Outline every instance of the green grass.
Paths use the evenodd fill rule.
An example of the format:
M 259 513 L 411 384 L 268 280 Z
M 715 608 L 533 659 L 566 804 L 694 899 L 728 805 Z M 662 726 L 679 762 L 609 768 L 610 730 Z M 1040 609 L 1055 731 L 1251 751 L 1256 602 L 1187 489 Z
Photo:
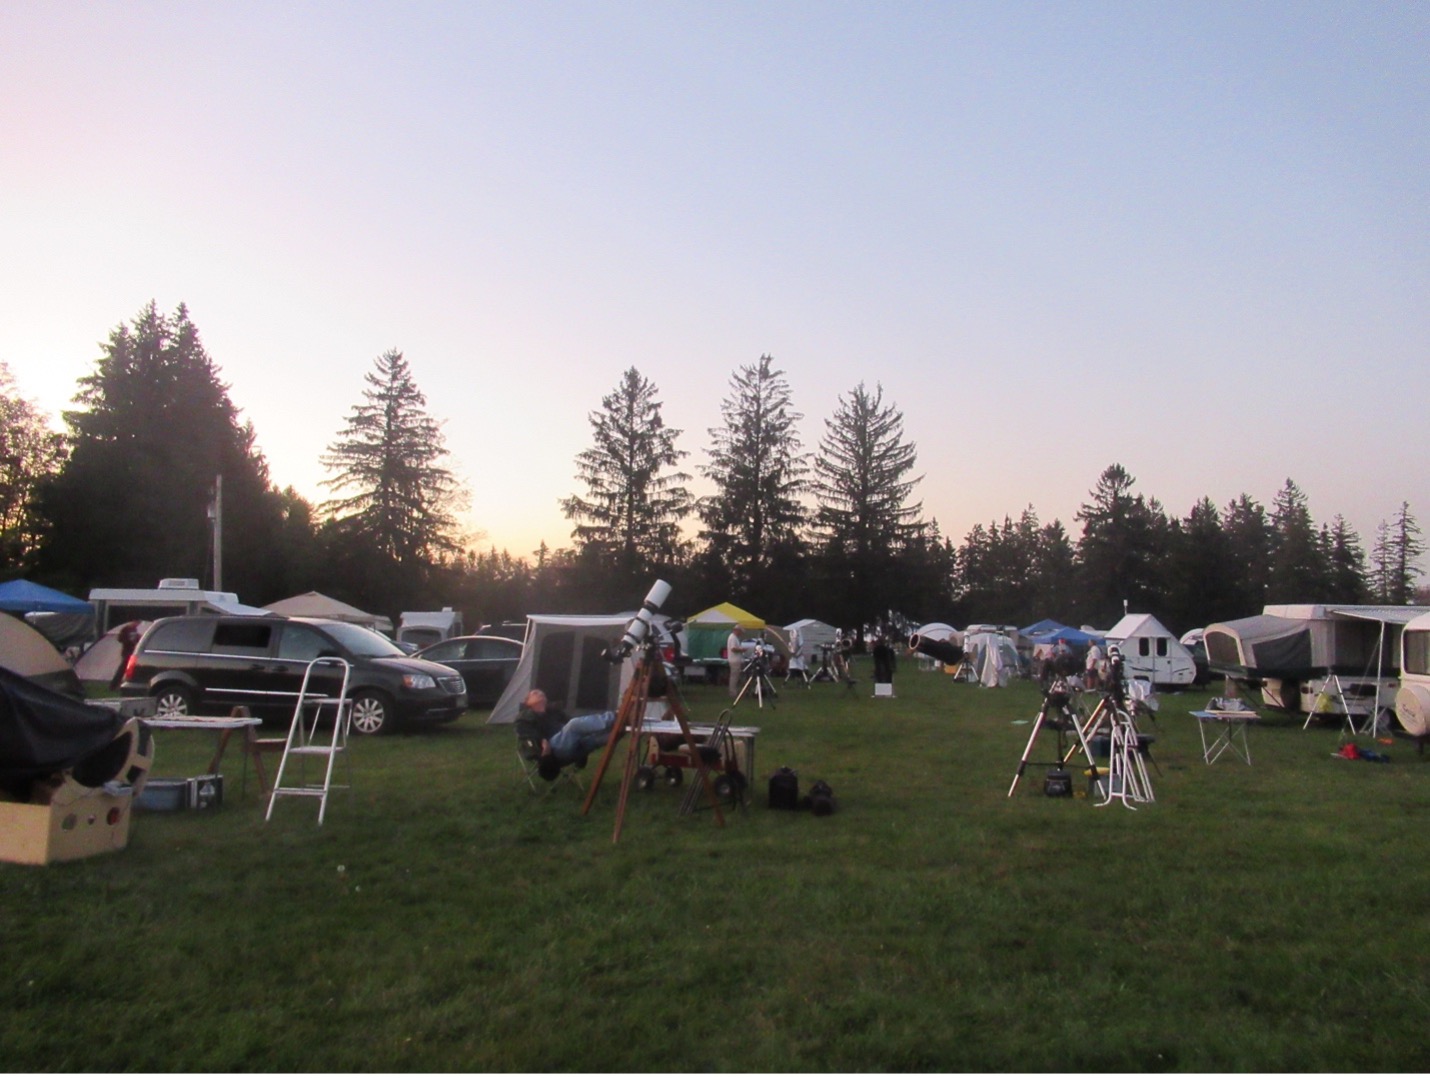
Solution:
M 1424 1070 L 1430 1067 L 1429 762 L 1397 743 L 1389 766 L 1332 759 L 1338 732 L 1282 721 L 1251 730 L 1252 768 L 1228 757 L 1207 767 L 1190 710 L 1212 694 L 1164 695 L 1156 735 L 1155 803 L 1136 810 L 1041 796 L 1042 768 L 1032 768 L 1013 800 L 1006 795 L 1039 702 L 1032 685 L 987 691 L 903 664 L 894 701 L 823 685 L 784 692 L 776 709 L 741 709 L 740 721 L 761 725 L 754 805 L 717 828 L 709 811 L 680 818 L 676 790 L 634 796 L 619 845 L 610 842 L 619 775 L 611 771 L 588 818 L 574 788 L 532 797 L 518 773 L 511 729 L 485 727 L 483 713 L 431 734 L 354 742 L 352 790 L 337 794 L 320 829 L 311 801 L 285 800 L 267 825 L 252 779 L 240 797 L 238 754 L 226 760 L 226 805 L 216 813 L 139 814 L 125 852 L 41 869 L 0 864 L 0 1037 L 7 1071 L 299 1071 Z M 764 809 L 763 780 L 780 763 L 834 785 L 840 811 L 825 819 Z M 206 738 L 161 732 L 156 775 L 197 774 L 212 747 Z M 700 686 L 685 696 L 692 719 L 712 721 L 727 701 L 721 688 Z

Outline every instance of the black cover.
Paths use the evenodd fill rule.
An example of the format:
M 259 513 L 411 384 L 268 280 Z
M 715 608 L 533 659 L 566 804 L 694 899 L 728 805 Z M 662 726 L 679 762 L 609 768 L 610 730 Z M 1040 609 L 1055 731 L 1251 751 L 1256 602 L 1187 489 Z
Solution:
M 798 777 L 796 772 L 787 767 L 781 767 L 770 776 L 768 787 L 768 806 L 773 809 L 798 810 L 800 806 Z
M 29 780 L 72 769 L 93 755 L 107 750 L 126 721 L 118 712 L 109 708 L 79 702 L 0 667 L 0 780 L 10 789 Z
M 919 641 L 914 650 L 938 660 L 946 665 L 955 665 L 961 661 L 965 649 L 949 640 L 934 640 L 920 637 Z

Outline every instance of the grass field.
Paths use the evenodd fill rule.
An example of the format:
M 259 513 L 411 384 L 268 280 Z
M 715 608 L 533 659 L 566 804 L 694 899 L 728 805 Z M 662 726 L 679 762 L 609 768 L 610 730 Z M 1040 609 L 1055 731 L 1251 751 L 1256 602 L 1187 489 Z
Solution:
M 226 804 L 214 813 L 139 814 L 125 852 L 42 869 L 0 864 L 0 1039 L 6 1071 L 673 1071 L 938 1070 L 1425 1071 L 1430 1063 L 1430 763 L 1403 742 L 1387 748 L 1388 766 L 1332 758 L 1338 731 L 1267 722 L 1250 732 L 1253 767 L 1227 757 L 1207 767 L 1190 711 L 1212 694 L 1163 695 L 1154 751 L 1156 803 L 1136 810 L 1041 796 L 1043 769 L 1033 769 L 1012 801 L 1005 796 L 1040 701 L 1032 684 L 988 691 L 901 664 L 895 700 L 871 699 L 866 667 L 856 695 L 830 684 L 785 691 L 775 709 L 741 709 L 740 721 L 761 726 L 754 803 L 717 828 L 710 812 L 678 816 L 679 792 L 662 787 L 634 798 L 619 845 L 610 842 L 618 775 L 609 774 L 588 817 L 574 788 L 533 797 L 518 772 L 511 728 L 486 728 L 483 713 L 429 734 L 354 742 L 351 790 L 337 794 L 320 829 L 312 802 L 285 800 L 267 825 L 252 777 L 241 797 L 237 753 L 226 761 Z M 781 763 L 833 785 L 840 809 L 828 818 L 766 810 L 763 779 Z M 202 736 L 161 732 L 155 775 L 197 774 L 212 747 Z M 691 718 L 712 721 L 727 701 L 718 686 L 686 690 Z

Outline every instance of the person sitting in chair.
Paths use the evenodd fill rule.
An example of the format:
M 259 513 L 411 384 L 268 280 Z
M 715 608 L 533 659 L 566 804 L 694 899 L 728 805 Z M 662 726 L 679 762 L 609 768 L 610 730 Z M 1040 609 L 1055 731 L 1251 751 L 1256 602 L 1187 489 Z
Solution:
M 568 718 L 561 709 L 550 706 L 546 694 L 540 689 L 532 689 L 527 695 L 515 721 L 517 736 L 540 744 L 540 755 L 537 766 L 539 775 L 548 782 L 554 780 L 566 764 L 584 765 L 588 755 L 604 746 L 616 721 L 616 713 L 611 711 Z

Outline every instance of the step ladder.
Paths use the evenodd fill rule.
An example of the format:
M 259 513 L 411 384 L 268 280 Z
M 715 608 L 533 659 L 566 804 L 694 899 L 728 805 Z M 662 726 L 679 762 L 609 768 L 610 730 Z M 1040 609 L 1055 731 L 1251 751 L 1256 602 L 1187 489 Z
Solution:
M 271 818 L 276 801 L 282 796 L 315 797 L 319 799 L 318 824 L 322 824 L 338 755 L 346 751 L 351 715 L 351 702 L 348 695 L 350 667 L 347 661 L 338 657 L 324 656 L 310 661 L 305 671 L 265 817 L 265 822 Z M 341 685 L 336 697 L 310 686 L 314 670 L 321 667 L 341 668 Z M 316 769 L 321 769 L 321 781 L 308 781 L 309 760 Z M 332 717 L 331 733 L 320 733 L 319 727 L 324 717 Z

